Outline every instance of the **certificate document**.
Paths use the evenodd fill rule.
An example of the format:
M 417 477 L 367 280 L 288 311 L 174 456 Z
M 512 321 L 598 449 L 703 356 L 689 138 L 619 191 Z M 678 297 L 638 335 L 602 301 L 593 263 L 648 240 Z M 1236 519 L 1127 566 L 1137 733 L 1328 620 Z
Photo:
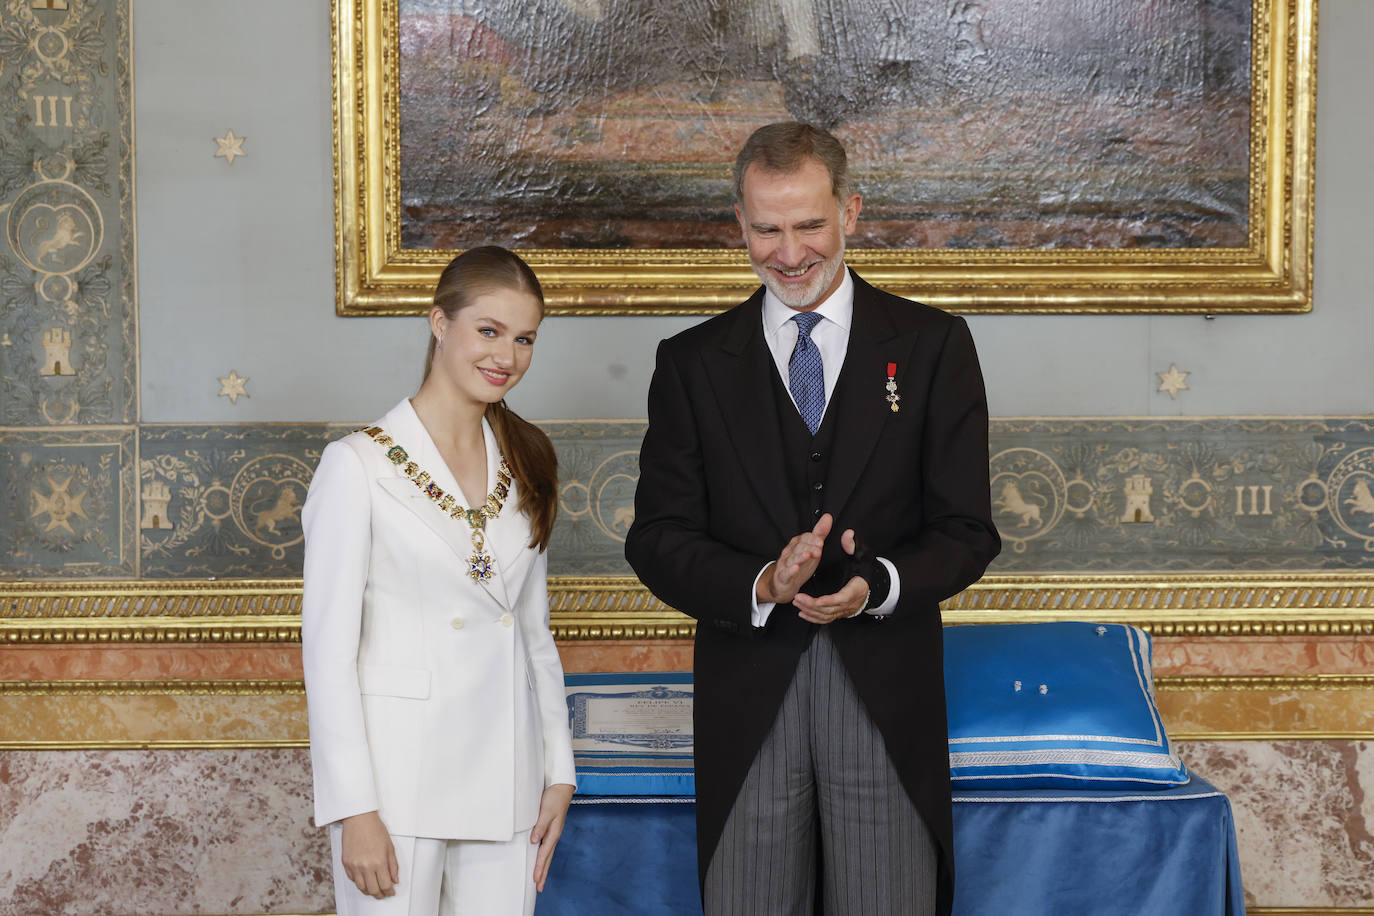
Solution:
M 689 673 L 568 674 L 565 679 L 570 728 L 579 776 L 579 794 L 691 794 L 693 755 L 692 707 L 693 684 Z

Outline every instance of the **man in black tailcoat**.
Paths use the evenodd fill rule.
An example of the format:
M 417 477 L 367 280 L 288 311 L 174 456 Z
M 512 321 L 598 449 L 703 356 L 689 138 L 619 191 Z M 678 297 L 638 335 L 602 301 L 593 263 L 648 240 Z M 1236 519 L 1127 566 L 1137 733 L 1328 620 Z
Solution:
M 844 266 L 844 239 L 854 231 L 862 199 L 849 188 L 844 148 L 828 132 L 788 121 L 755 131 L 735 162 L 736 211 L 761 288 L 741 305 L 660 343 L 648 401 L 649 418 L 626 556 L 641 580 L 664 602 L 696 618 L 695 721 L 699 870 L 707 916 L 729 913 L 947 914 L 953 901 L 952 833 L 939 602 L 976 581 L 1001 547 L 989 506 L 987 399 L 973 342 L 964 320 L 874 288 Z

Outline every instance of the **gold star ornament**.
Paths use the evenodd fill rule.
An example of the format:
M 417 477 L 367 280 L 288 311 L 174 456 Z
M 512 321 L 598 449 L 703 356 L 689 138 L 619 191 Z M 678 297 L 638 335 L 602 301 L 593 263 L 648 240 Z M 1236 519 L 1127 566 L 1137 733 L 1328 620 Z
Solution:
M 233 164 L 235 158 L 239 156 L 246 156 L 246 152 L 241 147 L 247 137 L 236 137 L 231 129 L 226 132 L 226 136 L 213 138 L 218 145 L 218 149 L 213 156 L 217 158 L 225 158 L 229 165 Z
M 1158 391 L 1169 393 L 1171 400 L 1175 399 L 1179 391 L 1188 389 L 1185 379 L 1190 373 L 1186 371 L 1181 371 L 1172 363 L 1167 373 L 1156 373 L 1161 382 Z
M 63 528 L 69 533 L 75 534 L 69 520 L 72 516 L 88 519 L 83 507 L 85 492 L 73 495 L 68 491 L 74 477 L 69 477 L 59 485 L 50 475 L 47 479 L 50 490 L 47 496 L 31 489 L 34 508 L 31 518 L 48 515 L 48 522 L 45 531 L 51 531 L 57 528 Z
M 251 379 L 239 376 L 232 368 L 228 376 L 217 378 L 221 386 L 217 396 L 229 397 L 231 404 L 236 404 L 239 397 L 250 397 L 246 391 L 246 384 Z

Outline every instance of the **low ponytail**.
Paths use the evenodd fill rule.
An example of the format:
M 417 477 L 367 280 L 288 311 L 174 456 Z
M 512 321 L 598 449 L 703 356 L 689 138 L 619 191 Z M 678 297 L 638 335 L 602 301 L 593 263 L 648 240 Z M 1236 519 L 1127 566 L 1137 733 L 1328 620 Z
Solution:
M 485 416 L 510 467 L 517 484 L 519 495 L 517 509 L 529 518 L 532 538 L 529 547 L 546 550 L 551 537 L 557 510 L 557 457 L 551 441 L 544 432 L 512 411 L 502 400 L 487 406 Z

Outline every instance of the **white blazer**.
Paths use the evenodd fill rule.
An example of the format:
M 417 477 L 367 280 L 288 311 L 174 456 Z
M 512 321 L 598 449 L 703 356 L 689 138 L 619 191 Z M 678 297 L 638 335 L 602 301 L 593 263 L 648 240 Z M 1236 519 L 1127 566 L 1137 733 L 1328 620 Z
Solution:
M 482 586 L 466 575 L 473 548 L 467 524 L 444 513 L 386 456 L 387 450 L 359 431 L 325 447 L 302 513 L 305 542 L 302 640 L 317 826 L 376 809 L 392 834 L 449 839 L 507 840 L 536 822 L 542 790 L 555 783 L 576 784 L 562 668 L 549 628 L 545 554 L 530 548 L 531 526 L 520 512 L 514 482 L 500 516 L 486 523 L 486 553 L 495 560 L 496 576 Z M 407 398 L 377 422 L 443 490 L 469 505 Z M 488 493 L 495 484 L 499 453 L 493 432 L 484 419 Z M 487 494 L 465 494 L 480 506 Z

